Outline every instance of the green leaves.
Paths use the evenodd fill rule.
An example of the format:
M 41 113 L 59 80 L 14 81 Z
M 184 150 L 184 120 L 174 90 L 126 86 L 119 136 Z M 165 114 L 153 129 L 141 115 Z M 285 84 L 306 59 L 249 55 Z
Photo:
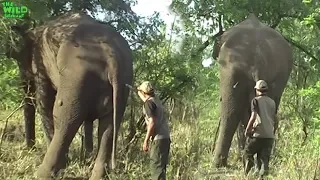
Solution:
M 299 95 L 303 98 L 303 102 L 306 115 L 310 120 L 309 125 L 314 126 L 316 126 L 312 128 L 320 129 L 320 123 L 319 119 L 320 115 L 320 100 L 319 102 L 320 96 L 320 81 L 317 81 L 314 86 L 310 86 L 306 88 L 304 88 L 299 91 Z
M 22 88 L 20 88 L 20 83 L 19 72 L 16 64 L 15 61 L 11 60 L 6 60 L 8 61 L 0 61 L 0 67 L 1 65 L 0 72 L 0 109 L 6 110 L 9 109 L 17 107 L 15 106 L 20 103 L 23 96 L 22 95 Z
M 320 102 L 317 100 L 320 99 L 320 81 L 317 81 L 314 86 L 310 86 L 306 88 L 301 89 L 299 93 L 306 101 L 313 105 L 314 108 L 315 106 L 315 110 L 320 110 L 319 108 L 320 106 Z

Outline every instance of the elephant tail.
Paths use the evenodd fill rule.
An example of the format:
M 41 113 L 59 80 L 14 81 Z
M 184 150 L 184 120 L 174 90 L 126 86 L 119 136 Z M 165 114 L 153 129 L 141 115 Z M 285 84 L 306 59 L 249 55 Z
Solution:
M 115 169 L 116 165 L 116 152 L 117 134 L 117 121 L 119 113 L 118 112 L 119 110 L 118 105 L 120 104 L 119 99 L 119 84 L 117 83 L 113 83 L 113 139 L 112 148 L 111 165 L 111 169 Z
M 121 122 L 123 118 L 126 106 L 126 99 L 128 95 L 124 84 L 120 83 L 119 82 L 120 77 L 116 78 L 118 79 L 112 79 L 114 80 L 112 84 L 113 88 L 113 141 L 112 146 L 111 165 L 111 169 L 115 169 L 116 167 L 116 150 L 118 131 L 120 127 Z

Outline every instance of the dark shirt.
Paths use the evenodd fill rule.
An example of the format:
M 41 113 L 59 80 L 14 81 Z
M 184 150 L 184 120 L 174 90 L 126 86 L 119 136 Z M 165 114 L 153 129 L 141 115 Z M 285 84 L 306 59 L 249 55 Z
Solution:
M 253 136 L 253 137 L 270 138 L 274 138 L 274 134 L 273 133 L 274 127 L 275 115 L 276 109 L 274 100 L 267 96 L 259 96 L 254 98 L 251 102 L 251 110 L 252 112 L 256 112 L 257 114 L 253 127 L 255 130 Z
M 145 112 L 146 110 L 146 115 L 149 117 L 156 117 L 156 114 L 157 106 L 154 101 L 152 101 L 148 99 L 144 104 Z
M 154 128 L 155 134 L 153 134 L 155 140 L 160 139 L 170 138 L 170 130 L 168 124 L 167 119 L 165 115 L 164 108 L 161 102 L 158 98 L 152 97 L 150 98 L 144 103 L 143 110 L 146 116 L 146 119 L 153 118 L 154 118 L 155 130 Z
M 251 102 L 251 111 L 254 112 L 258 113 L 258 104 L 257 99 L 254 98 Z

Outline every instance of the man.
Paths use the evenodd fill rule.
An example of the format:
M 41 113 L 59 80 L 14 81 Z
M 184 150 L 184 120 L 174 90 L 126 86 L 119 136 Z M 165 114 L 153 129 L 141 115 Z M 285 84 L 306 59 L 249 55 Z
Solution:
M 244 159 L 245 165 L 245 174 L 247 175 L 254 164 L 253 158 L 254 154 L 257 154 L 258 167 L 260 179 L 264 179 L 262 177 L 268 174 L 269 166 L 269 162 L 272 148 L 274 140 L 274 136 L 278 123 L 276 117 L 276 106 L 274 100 L 267 96 L 268 87 L 267 83 L 263 80 L 257 81 L 255 86 L 256 96 L 251 103 L 251 109 L 252 113 L 245 131 L 245 136 L 248 137 L 247 142 L 245 149 Z
M 167 120 L 165 116 L 164 108 L 161 102 L 155 95 L 154 89 L 149 81 L 145 81 L 137 88 L 139 96 L 144 103 L 143 110 L 146 117 L 147 133 L 143 145 L 143 152 L 150 152 L 151 170 L 151 175 L 153 180 L 166 180 L 166 167 L 168 163 L 169 152 L 171 140 L 170 139 L 170 131 Z M 149 146 L 149 140 L 150 142 L 150 149 Z

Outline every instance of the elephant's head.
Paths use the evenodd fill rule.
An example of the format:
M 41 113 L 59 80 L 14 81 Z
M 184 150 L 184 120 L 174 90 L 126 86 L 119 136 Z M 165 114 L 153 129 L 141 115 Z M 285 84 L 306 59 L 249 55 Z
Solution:
M 32 29 L 28 28 L 28 27 L 27 23 L 19 24 L 11 26 L 11 28 L 12 32 L 16 33 L 18 38 L 12 42 L 7 46 L 6 56 L 9 58 L 13 58 L 19 62 L 25 61 L 23 60 L 27 59 L 25 58 L 30 56 L 33 42 L 33 36 Z
M 30 28 L 30 23 L 26 22 L 24 23 L 18 24 L 11 26 L 11 30 L 17 35 L 15 40 L 7 45 L 6 51 L 6 55 L 8 58 L 12 58 L 16 60 L 20 70 L 20 72 L 24 74 L 24 73 L 31 72 L 32 59 L 33 55 L 34 40 L 35 38 L 33 30 L 33 28 Z

